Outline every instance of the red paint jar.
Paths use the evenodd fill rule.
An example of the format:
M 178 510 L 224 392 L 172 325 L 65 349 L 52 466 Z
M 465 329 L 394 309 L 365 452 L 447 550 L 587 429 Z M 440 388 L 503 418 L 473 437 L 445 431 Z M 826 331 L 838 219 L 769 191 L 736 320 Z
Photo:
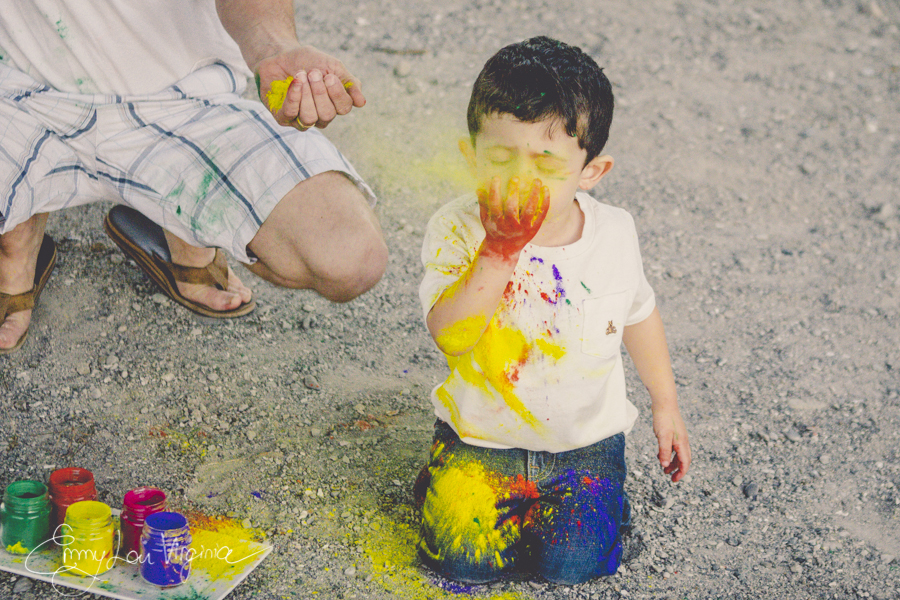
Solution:
M 120 554 L 128 560 L 137 560 L 141 553 L 141 537 L 145 521 L 148 516 L 155 513 L 166 511 L 167 507 L 166 496 L 163 491 L 152 487 L 142 487 L 130 491 L 125 494 L 123 502 L 123 507 L 120 517 L 121 545 Z
M 48 485 L 50 498 L 52 506 L 52 515 L 51 526 L 54 531 L 65 522 L 66 511 L 71 504 L 82 501 L 96 501 L 98 497 L 93 474 L 85 469 L 74 467 L 55 470 L 50 476 Z

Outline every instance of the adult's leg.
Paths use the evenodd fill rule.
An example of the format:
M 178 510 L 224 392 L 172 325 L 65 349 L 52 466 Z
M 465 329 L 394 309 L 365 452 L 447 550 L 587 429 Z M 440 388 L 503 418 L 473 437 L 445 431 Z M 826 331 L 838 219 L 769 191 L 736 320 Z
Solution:
M 13 295 L 29 291 L 34 287 L 34 279 L 39 251 L 42 243 L 45 226 L 48 217 L 48 213 L 38 213 L 0 236 L 0 292 Z M 0 326 L 0 349 L 8 349 L 13 347 L 28 328 L 31 319 L 32 309 L 9 314 Z
M 327 171 L 300 182 L 274 208 L 248 246 L 259 260 L 248 268 L 261 277 L 279 286 L 301 289 L 312 289 L 333 302 L 347 302 L 368 290 L 380 280 L 387 265 L 387 250 L 378 221 L 367 200 L 354 184 L 341 172 Z

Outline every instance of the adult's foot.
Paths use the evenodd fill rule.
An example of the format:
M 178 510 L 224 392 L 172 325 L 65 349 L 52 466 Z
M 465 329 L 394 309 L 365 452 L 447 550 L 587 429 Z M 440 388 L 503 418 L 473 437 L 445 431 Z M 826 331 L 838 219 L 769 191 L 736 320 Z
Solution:
M 244 285 L 229 266 L 228 271 L 228 284 L 227 289 L 223 290 L 208 285 L 177 282 L 179 293 L 186 298 L 216 311 L 224 311 L 236 309 L 242 304 L 249 302 L 252 298 L 252 291 Z M 201 248 L 190 245 L 166 230 L 165 235 L 173 264 L 188 267 L 204 267 L 213 261 L 215 254 L 215 248 Z
M 48 215 L 43 213 L 34 216 L 27 221 L 20 224 L 10 231 L 0 236 L 0 292 L 11 295 L 27 292 L 33 288 L 38 256 Z M 32 309 L 8 314 L 0 326 L 0 350 L 8 350 L 16 345 L 30 325 Z

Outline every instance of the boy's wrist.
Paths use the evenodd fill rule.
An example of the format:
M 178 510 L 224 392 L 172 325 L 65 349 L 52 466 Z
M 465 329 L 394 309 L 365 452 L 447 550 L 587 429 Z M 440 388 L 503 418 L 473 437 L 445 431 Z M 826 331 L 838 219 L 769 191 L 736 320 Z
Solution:
M 479 258 L 501 266 L 508 266 L 517 264 L 519 257 L 524 246 L 516 247 L 505 244 L 501 241 L 493 240 L 486 238 L 482 244 L 479 253 Z
M 651 411 L 654 416 L 658 414 L 669 414 L 671 413 L 680 414 L 677 397 L 671 396 L 665 396 L 667 397 L 651 398 Z

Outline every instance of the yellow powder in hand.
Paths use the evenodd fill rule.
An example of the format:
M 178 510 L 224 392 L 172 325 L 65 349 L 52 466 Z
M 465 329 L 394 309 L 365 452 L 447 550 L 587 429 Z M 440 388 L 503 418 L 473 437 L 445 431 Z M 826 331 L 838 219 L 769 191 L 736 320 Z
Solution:
M 287 92 L 290 85 L 294 78 L 290 76 L 283 80 L 276 80 L 271 83 L 270 89 L 266 94 L 266 100 L 270 111 L 275 112 L 279 111 L 282 107 L 285 101 Z

